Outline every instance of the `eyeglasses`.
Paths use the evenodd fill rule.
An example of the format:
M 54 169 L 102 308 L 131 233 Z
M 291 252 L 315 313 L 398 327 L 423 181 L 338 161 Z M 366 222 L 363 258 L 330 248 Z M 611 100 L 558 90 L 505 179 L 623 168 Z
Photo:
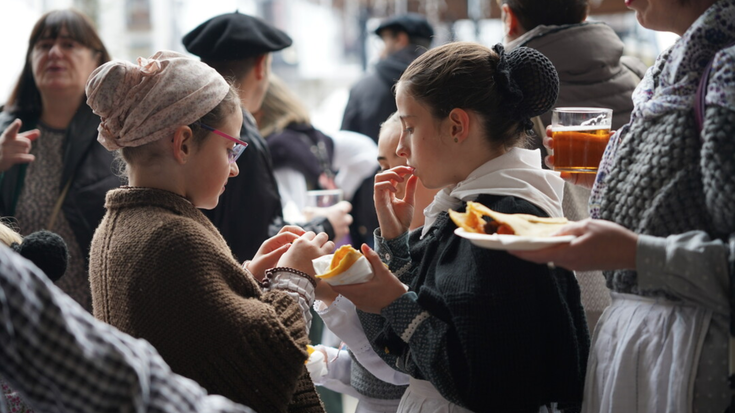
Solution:
M 229 152 L 229 163 L 234 163 L 241 155 L 247 147 L 248 143 L 242 141 L 225 133 L 205 124 L 199 122 L 195 123 L 204 129 L 216 134 L 231 141 L 235 142 L 234 146 Z

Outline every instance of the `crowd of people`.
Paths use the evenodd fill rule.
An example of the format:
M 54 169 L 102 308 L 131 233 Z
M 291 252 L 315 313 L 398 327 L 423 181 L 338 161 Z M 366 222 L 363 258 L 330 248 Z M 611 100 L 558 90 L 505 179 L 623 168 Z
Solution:
M 357 397 L 359 413 L 508 412 L 722 412 L 735 407 L 733 366 L 735 234 L 735 0 L 627 0 L 643 27 L 677 33 L 681 38 L 648 68 L 623 55 L 623 44 L 607 24 L 587 22 L 587 0 L 499 0 L 506 37 L 504 43 L 490 46 L 467 42 L 432 45 L 433 29 L 423 16 L 411 13 L 389 17 L 375 31 L 386 47 L 380 63 L 352 88 L 341 131 L 330 136 L 315 128 L 298 96 L 271 72 L 272 54 L 294 43 L 287 34 L 259 18 L 236 12 L 212 17 L 184 36 L 181 43 L 194 56 L 164 50 L 132 62 L 112 60 L 89 18 L 74 9 L 46 12 L 32 30 L 24 68 L 0 115 L 0 377 L 1 412 L 339 412 L 322 388 Z M 456 235 L 448 210 L 463 212 L 471 200 L 501 213 L 571 218 L 556 235 L 575 235 L 570 242 L 531 251 L 486 249 Z M 555 173 L 549 111 L 558 106 L 610 107 L 615 112 L 614 130 L 596 174 Z M 368 282 L 333 286 L 317 276 L 312 262 L 346 243 L 358 248 L 375 274 Z M 323 208 L 307 209 L 306 198 L 311 190 L 339 190 L 345 200 Z M 326 342 L 325 325 L 343 345 Z

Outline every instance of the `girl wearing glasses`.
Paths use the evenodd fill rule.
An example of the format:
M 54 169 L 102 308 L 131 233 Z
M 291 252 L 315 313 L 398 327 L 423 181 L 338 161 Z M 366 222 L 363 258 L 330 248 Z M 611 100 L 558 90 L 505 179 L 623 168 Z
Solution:
M 160 52 L 149 59 L 139 59 L 138 65 L 113 61 L 94 71 L 87 84 L 88 105 L 101 117 L 98 139 L 107 149 L 119 152 L 130 185 L 107 193 L 106 214 L 93 239 L 90 260 L 90 278 L 95 316 L 127 333 L 151 341 L 175 372 L 194 379 L 211 393 L 220 394 L 262 412 L 284 412 L 288 410 L 322 412 L 321 404 L 305 370 L 307 332 L 310 320 L 309 307 L 322 290 L 313 276 L 311 260 L 334 249 L 326 234 L 305 233 L 299 227 L 288 227 L 264 243 L 251 261 L 237 263 L 219 232 L 197 208 L 215 208 L 229 178 L 238 175 L 236 160 L 247 145 L 236 139 L 243 121 L 237 94 L 218 73 L 204 64 L 174 52 Z

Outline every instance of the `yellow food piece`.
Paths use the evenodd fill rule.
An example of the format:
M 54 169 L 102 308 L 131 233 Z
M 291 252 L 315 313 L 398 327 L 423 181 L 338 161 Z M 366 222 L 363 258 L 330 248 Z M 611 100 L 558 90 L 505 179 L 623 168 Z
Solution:
M 330 278 L 338 275 L 350 268 L 362 255 L 361 253 L 349 245 L 344 245 L 335 252 L 329 267 L 329 271 L 323 274 L 317 274 L 316 277 L 321 278 Z
M 307 345 L 307 352 L 309 356 L 316 351 L 314 347 L 311 345 Z
M 562 227 L 570 222 L 564 217 L 544 218 L 526 214 L 505 214 L 494 211 L 479 203 L 469 201 L 467 204 L 466 213 L 460 213 L 450 209 L 449 212 L 450 217 L 457 226 L 469 232 L 485 234 L 484 228 L 486 223 L 482 216 L 488 216 L 501 224 L 505 224 L 513 230 L 515 235 L 533 237 L 547 237 L 559 230 Z

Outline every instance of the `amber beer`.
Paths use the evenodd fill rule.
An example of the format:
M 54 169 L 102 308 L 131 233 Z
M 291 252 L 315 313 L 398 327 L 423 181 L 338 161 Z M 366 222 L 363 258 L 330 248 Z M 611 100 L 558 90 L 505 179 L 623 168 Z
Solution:
M 602 129 L 591 129 L 587 126 L 579 126 L 577 127 L 570 127 L 559 130 L 552 130 L 552 134 L 554 149 L 554 170 L 581 173 L 596 173 L 609 139 L 610 135 L 610 128 Z
M 596 173 L 611 134 L 612 110 L 607 108 L 577 107 L 563 107 L 552 109 L 552 131 L 554 170 L 577 173 Z

